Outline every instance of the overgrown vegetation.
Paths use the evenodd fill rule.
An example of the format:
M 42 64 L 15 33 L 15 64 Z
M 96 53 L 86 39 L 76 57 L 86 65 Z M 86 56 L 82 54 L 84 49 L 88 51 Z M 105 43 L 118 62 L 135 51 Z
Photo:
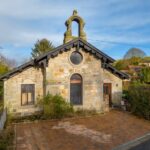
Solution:
M 0 76 L 6 73 L 10 70 L 9 66 L 3 62 L 0 61 Z M 2 100 L 3 96 L 3 83 L 4 82 L 0 81 L 0 102 Z
M 146 68 L 142 68 L 139 74 L 141 82 L 143 83 L 150 84 L 150 67 L 144 67 Z
M 95 109 L 91 110 L 79 109 L 74 110 L 72 105 L 66 101 L 63 97 L 57 94 L 58 95 L 53 95 L 49 94 L 42 98 L 38 98 L 38 102 L 37 106 L 42 108 L 43 111 L 35 114 L 33 115 L 21 117 L 14 117 L 10 116 L 9 119 L 9 123 L 25 122 L 32 121 L 42 120 L 53 119 L 59 119 L 71 117 L 79 117 L 90 116 L 98 114 L 96 110 Z
M 124 93 L 123 98 L 127 100 L 128 101 L 127 105 L 127 109 L 136 115 L 137 115 L 146 119 L 150 120 L 150 66 L 149 68 L 150 61 L 150 57 L 146 57 L 142 58 L 138 57 L 133 57 L 129 59 L 124 59 L 116 61 L 113 65 L 119 70 L 125 71 L 126 73 L 130 74 L 131 78 L 131 80 L 129 83 L 128 81 L 124 82 L 124 84 L 123 89 L 125 90 Z
M 128 101 L 130 105 L 130 111 L 134 114 L 138 116 L 143 117 L 148 120 L 150 120 L 150 85 L 143 84 L 139 83 L 135 83 L 130 85 L 127 93 L 126 94 Z
M 13 150 L 13 146 L 14 132 L 13 126 L 8 126 L 7 128 L 1 131 L 0 132 L 0 150 L 5 150 L 10 149 L 8 150 Z
M 0 75 L 2 75 L 9 71 L 9 69 L 8 65 L 4 64 L 6 63 L 0 62 Z
M 142 58 L 138 57 L 133 57 L 129 59 L 125 59 L 119 60 L 117 61 L 113 64 L 116 69 L 121 70 L 124 72 L 129 74 L 131 78 L 131 81 L 139 81 L 143 83 L 149 84 L 150 82 L 150 66 L 149 68 L 150 61 L 150 57 L 146 57 Z
M 150 63 L 150 57 L 146 57 L 142 58 L 138 57 L 133 57 L 129 59 L 122 59 L 117 61 L 113 64 L 116 69 L 121 70 L 127 70 L 129 67 L 129 65 L 139 65 L 141 63 Z
M 48 118 L 59 118 L 68 117 L 72 115 L 74 111 L 73 108 L 73 106 L 66 102 L 66 101 L 62 96 L 58 95 L 53 95 L 49 94 L 47 95 L 43 98 L 39 99 L 39 100 L 38 104 L 43 108 L 43 112 L 42 116 Z

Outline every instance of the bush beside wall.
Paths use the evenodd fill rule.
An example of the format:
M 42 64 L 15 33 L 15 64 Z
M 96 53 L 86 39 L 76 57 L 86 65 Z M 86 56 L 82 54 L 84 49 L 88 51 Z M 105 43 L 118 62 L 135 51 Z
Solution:
M 130 109 L 132 113 L 138 116 L 143 117 L 148 120 L 150 120 L 150 85 L 142 84 L 134 84 L 130 86 L 128 92 L 128 97 L 130 105 Z
M 73 111 L 73 106 L 71 104 L 67 103 L 65 99 L 62 96 L 58 95 L 53 95 L 49 94 L 45 96 L 45 97 L 38 100 L 39 101 L 38 103 L 43 109 L 43 117 L 50 118 L 59 118 L 68 117 L 72 115 L 73 115 L 74 109 Z

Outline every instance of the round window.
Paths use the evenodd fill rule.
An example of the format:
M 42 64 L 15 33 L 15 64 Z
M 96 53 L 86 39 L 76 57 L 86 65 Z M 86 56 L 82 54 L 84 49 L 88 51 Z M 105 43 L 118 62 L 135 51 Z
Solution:
M 75 51 L 73 52 L 72 53 L 70 57 L 71 62 L 74 64 L 76 64 L 76 65 L 81 63 L 83 59 L 83 56 L 81 55 L 82 54 L 76 51 Z

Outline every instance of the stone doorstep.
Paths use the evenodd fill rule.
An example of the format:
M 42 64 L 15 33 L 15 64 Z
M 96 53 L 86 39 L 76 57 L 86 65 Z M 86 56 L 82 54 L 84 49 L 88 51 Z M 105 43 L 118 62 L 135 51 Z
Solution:
M 117 147 L 112 149 L 113 150 L 129 150 L 129 149 L 134 147 L 148 140 L 150 140 L 150 132 L 144 135 L 145 136 L 140 137 L 128 142 L 118 146 Z

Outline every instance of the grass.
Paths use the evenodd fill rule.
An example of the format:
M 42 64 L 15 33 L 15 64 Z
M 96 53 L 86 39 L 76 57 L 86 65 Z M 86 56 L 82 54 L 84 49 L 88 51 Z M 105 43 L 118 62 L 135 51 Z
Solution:
M 45 120 L 58 119 L 69 118 L 73 118 L 84 117 L 91 116 L 99 114 L 96 110 L 89 110 L 79 109 L 75 111 L 68 115 L 61 118 L 51 118 L 48 116 L 43 115 L 43 113 L 40 113 L 28 116 L 13 118 L 12 117 L 9 121 L 9 123 L 14 123 L 27 122 L 31 122 L 41 120 Z
M 9 118 L 7 118 L 7 120 L 5 124 L 5 126 L 3 130 L 0 130 L 0 150 L 11 150 L 15 149 L 13 147 L 14 133 L 14 129 L 13 125 L 9 122 Z M 0 103 L 0 115 L 2 114 L 4 107 L 3 108 L 3 103 L 1 100 Z

